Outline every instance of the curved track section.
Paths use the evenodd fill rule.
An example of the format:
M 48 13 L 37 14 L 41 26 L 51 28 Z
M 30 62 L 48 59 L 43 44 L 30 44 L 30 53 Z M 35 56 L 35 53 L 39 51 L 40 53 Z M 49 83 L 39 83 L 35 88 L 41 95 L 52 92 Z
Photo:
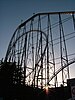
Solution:
M 16 69 L 14 70 L 13 79 L 13 83 L 15 84 L 19 84 L 28 85 L 30 86 L 42 88 L 46 86 L 48 83 L 54 85 L 52 86 L 57 86 L 57 84 L 59 81 L 58 75 L 57 75 L 61 70 L 61 77 L 60 75 L 61 81 L 61 82 L 65 83 L 67 78 L 69 78 L 70 75 L 69 70 L 69 60 L 74 58 L 75 56 L 75 48 L 71 50 L 70 46 L 71 44 L 71 43 L 75 42 L 75 12 L 73 11 L 69 11 L 71 12 L 59 12 L 39 13 L 34 15 L 23 23 L 17 27 L 10 41 L 6 55 L 5 60 L 7 62 L 15 62 L 16 64 Z
M 62 66 L 64 67 L 59 69 L 54 73 L 56 74 L 51 76 L 53 77 L 50 77 L 50 79 L 48 83 L 46 84 L 49 85 L 49 83 L 53 78 L 57 76 L 57 74 L 58 74 L 64 69 L 70 65 L 74 63 L 75 63 L 75 57 L 73 60 L 68 63 L 69 64 Z

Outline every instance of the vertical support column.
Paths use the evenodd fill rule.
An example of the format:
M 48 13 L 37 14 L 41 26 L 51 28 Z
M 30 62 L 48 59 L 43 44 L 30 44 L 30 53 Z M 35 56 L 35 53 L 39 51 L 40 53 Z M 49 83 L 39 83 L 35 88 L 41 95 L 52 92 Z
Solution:
M 14 64 L 15 64 L 14 66 L 17 67 L 15 66 L 17 64 L 15 63 L 16 61 L 16 59 L 15 50 L 16 52 L 15 48 L 16 50 L 15 46 L 16 48 L 15 41 L 15 37 L 14 35 L 14 39 L 13 50 L 13 54 L 14 62 L 13 60 Z M 12 77 L 12 83 L 15 84 L 14 76 L 15 72 L 15 70 Z
M 36 42 L 37 40 L 36 45 L 36 51 L 35 64 L 35 69 L 36 67 L 35 72 L 35 76 L 37 73 L 37 75 L 36 78 L 37 76 L 36 80 L 36 84 L 38 88 L 38 80 L 39 82 L 38 77 L 38 63 L 37 65 L 38 61 L 39 56 L 38 58 L 39 52 L 38 54 L 39 46 L 39 32 L 37 31 L 37 38 Z M 38 17 L 38 23 L 37 30 L 39 30 L 40 30 L 39 26 L 41 25 L 39 25 L 40 19 L 39 15 Z M 37 71 L 37 72 L 36 74 L 36 69 Z
M 50 35 L 51 47 L 51 51 L 50 51 L 52 55 L 52 62 L 49 62 L 49 58 L 50 57 L 46 58 L 48 59 L 47 63 L 48 61 L 48 67 L 49 67 L 49 63 L 52 65 L 53 72 L 52 72 L 55 76 L 55 62 L 54 53 L 53 40 L 52 31 L 51 24 L 50 15 L 48 13 L 48 41 L 49 39 L 49 33 Z M 56 76 L 54 79 L 54 84 L 56 88 Z M 48 77 L 48 81 L 47 84 L 49 81 L 49 75 Z M 48 57 L 49 56 L 49 52 L 48 54 Z M 47 51 L 48 53 L 49 51 L 50 50 Z M 49 45 L 49 40 L 48 43 Z M 49 70 L 49 68 L 47 69 Z M 48 48 L 49 50 L 49 47 Z M 48 73 L 49 73 L 49 72 L 48 71 Z
M 20 84 L 20 79 L 19 75 L 20 65 L 20 40 L 18 40 L 18 66 L 16 70 L 17 72 L 16 71 L 17 75 L 17 83 Z M 20 29 L 18 29 L 17 38 L 19 38 L 20 34 Z
M 34 45 L 33 34 L 33 23 L 34 19 L 31 20 L 30 28 L 32 41 L 31 40 L 32 44 L 32 71 L 33 69 L 34 70 Z M 35 78 L 34 74 L 34 71 L 33 71 L 32 75 L 32 79 L 34 80 L 33 83 L 32 83 L 35 88 L 35 83 L 34 76 Z
M 42 31 L 41 33 L 41 89 L 43 86 L 43 60 L 42 49 Z
M 49 81 L 49 44 L 48 46 L 49 42 L 49 26 L 50 22 L 49 15 L 48 13 L 48 17 L 47 30 L 47 84 Z
M 60 37 L 60 46 L 61 60 L 61 66 L 63 70 L 62 71 L 62 82 L 64 86 L 65 80 L 65 75 L 67 72 L 67 76 L 69 79 L 69 67 L 67 67 L 65 71 L 65 69 L 63 69 L 63 67 L 65 64 L 68 65 L 68 60 L 67 51 L 65 39 L 63 27 L 60 13 L 59 14 L 59 23 Z M 63 52 L 63 50 L 64 50 L 64 51 Z
M 25 86 L 26 82 L 26 73 L 27 61 L 27 56 L 26 58 L 27 50 L 27 35 L 26 30 L 26 26 L 25 24 L 24 29 L 25 37 L 23 50 L 24 60 L 24 78 L 23 83 Z
M 74 31 L 75 29 L 75 20 L 74 13 L 72 13 L 73 22 L 74 26 Z
M 41 46 L 40 44 L 41 48 L 41 88 L 43 88 L 43 55 L 42 50 L 43 52 L 42 43 L 42 32 L 41 32 L 40 33 L 40 42 Z M 40 14 L 39 16 L 39 23 L 40 27 L 39 25 L 40 31 L 41 31 L 41 21 Z
M 13 48 L 13 53 L 14 63 L 16 60 L 15 49 L 15 45 L 16 47 L 15 43 L 14 43 Z M 14 37 L 14 42 L 15 42 L 15 35 Z
M 61 17 L 59 12 L 59 24 L 60 36 L 60 50 L 61 62 L 61 66 L 63 70 L 63 66 L 62 57 L 62 42 L 61 29 Z M 64 84 L 63 71 L 62 69 L 62 80 L 63 84 Z
M 47 69 L 46 66 L 47 68 L 46 61 L 46 54 L 45 56 L 45 86 L 47 86 Z

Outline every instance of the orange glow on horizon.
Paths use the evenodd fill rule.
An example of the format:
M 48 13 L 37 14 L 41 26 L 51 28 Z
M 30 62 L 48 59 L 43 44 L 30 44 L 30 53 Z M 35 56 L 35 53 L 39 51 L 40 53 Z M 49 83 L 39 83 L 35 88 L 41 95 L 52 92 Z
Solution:
M 47 85 L 45 88 L 46 94 L 48 94 L 49 90 L 48 91 L 49 87 Z

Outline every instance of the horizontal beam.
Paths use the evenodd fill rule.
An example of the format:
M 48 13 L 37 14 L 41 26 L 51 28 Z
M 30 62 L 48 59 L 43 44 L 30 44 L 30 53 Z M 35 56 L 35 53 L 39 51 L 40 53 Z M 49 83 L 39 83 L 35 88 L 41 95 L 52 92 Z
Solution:
M 38 13 L 34 15 L 24 22 L 17 27 L 20 28 L 24 26 L 27 22 L 31 20 L 35 17 L 41 15 L 45 15 L 52 14 L 50 15 L 57 14 L 73 14 L 71 13 L 75 14 L 75 11 L 67 11 L 63 12 L 50 12 L 42 13 Z

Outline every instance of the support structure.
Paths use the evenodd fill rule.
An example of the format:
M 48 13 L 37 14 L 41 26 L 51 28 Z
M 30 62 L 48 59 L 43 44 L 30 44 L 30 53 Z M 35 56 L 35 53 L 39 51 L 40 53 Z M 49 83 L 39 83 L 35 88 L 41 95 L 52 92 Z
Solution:
M 64 66 L 65 66 L 69 65 L 69 61 L 74 57 L 68 55 L 71 55 L 69 39 L 70 40 L 74 38 L 75 38 L 75 11 L 71 11 L 67 12 L 55 12 L 43 13 L 39 13 L 34 15 L 30 18 L 24 22 L 19 25 L 15 31 L 13 35 L 9 44 L 5 58 L 5 62 L 15 62 L 16 66 L 16 69 L 14 70 L 13 79 L 13 84 L 20 84 L 27 85 L 40 88 L 44 88 L 47 84 L 48 85 L 56 87 L 60 84 L 66 85 L 66 80 L 70 78 L 69 67 L 69 66 L 64 68 Z M 63 69 L 59 72 L 61 73 L 56 73 L 60 70 L 58 69 Z M 75 54 L 75 50 L 71 53 Z

